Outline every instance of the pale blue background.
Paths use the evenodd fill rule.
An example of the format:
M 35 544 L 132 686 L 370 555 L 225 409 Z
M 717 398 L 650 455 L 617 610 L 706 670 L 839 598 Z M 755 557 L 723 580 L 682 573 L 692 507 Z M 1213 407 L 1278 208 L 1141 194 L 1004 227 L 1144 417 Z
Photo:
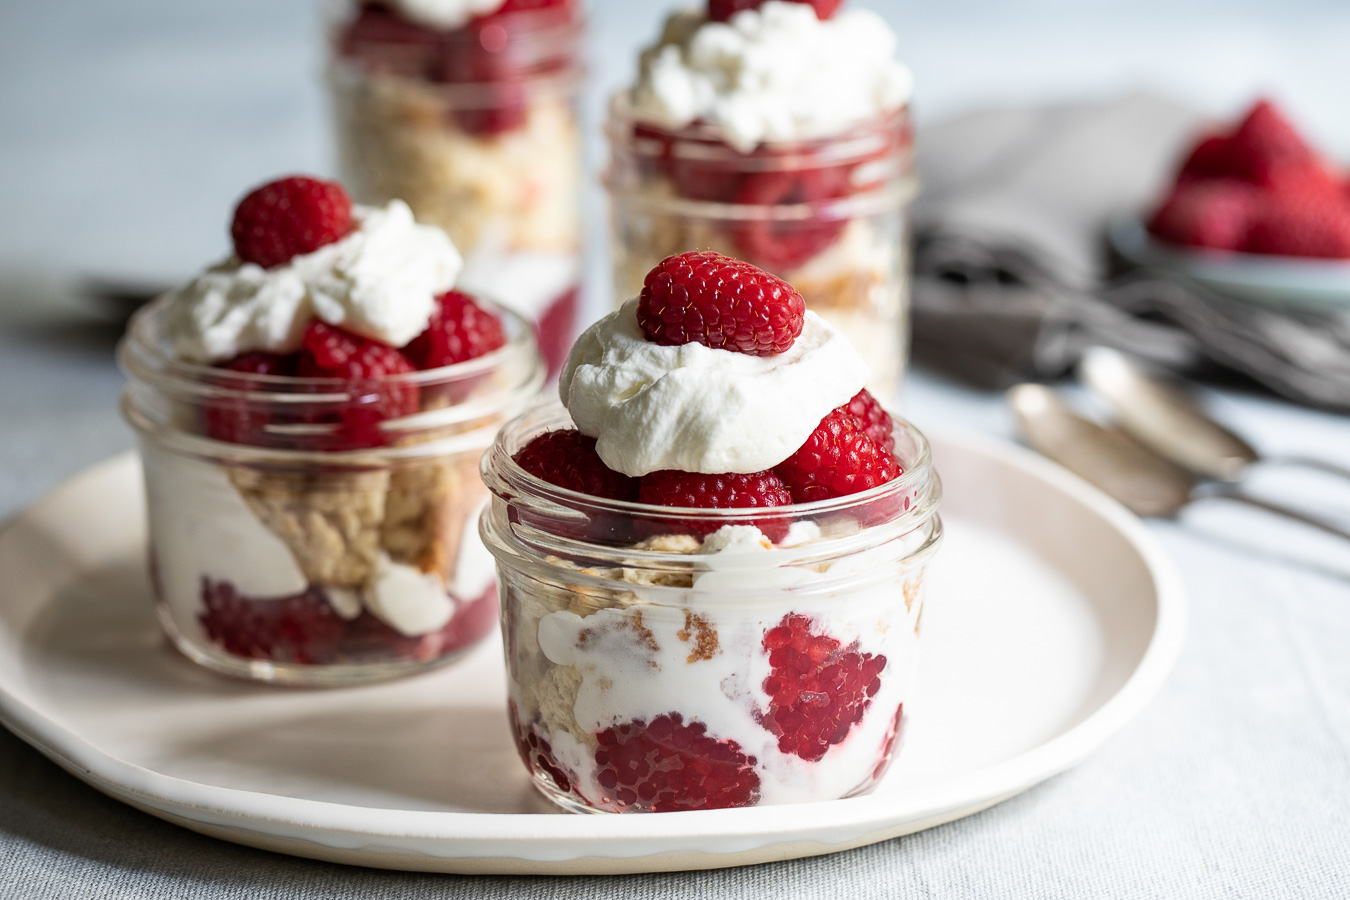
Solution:
M 728 871 L 614 879 L 467 879 L 382 873 L 294 860 L 204 839 L 105 799 L 0 731 L 0 897 L 840 897 L 1346 897 L 1350 852 L 1350 551 L 1218 505 L 1151 527 L 1182 570 L 1194 606 L 1191 640 L 1171 682 L 1147 713 L 1084 765 L 986 813 L 919 835 L 836 856 Z M 178 278 L 225 252 L 227 213 L 243 188 L 282 171 L 329 169 L 317 6 L 273 0 L 0 0 L 0 519 L 85 465 L 131 444 L 114 410 L 120 378 L 110 362 L 111 333 L 72 296 L 71 283 L 84 276 Z M 1326 148 L 1350 159 L 1350 5 L 1343 2 L 1089 2 L 1069 0 L 872 2 L 899 30 L 902 54 L 916 71 L 920 122 L 992 102 L 1107 95 L 1141 85 L 1172 92 L 1216 113 L 1231 113 L 1256 91 L 1272 91 Z M 1208 392 L 1215 406 L 1265 449 L 1322 453 L 1350 465 L 1350 420 L 1239 393 Z M 631 74 L 635 45 L 653 31 L 662 4 L 595 0 L 590 108 Z M 905 410 L 922 425 L 941 421 L 1006 436 L 1011 425 L 999 399 L 917 372 L 905 393 Z M 1350 493 L 1315 480 L 1267 476 L 1257 489 L 1296 495 L 1350 521 Z M 595 278 L 591 310 L 604 308 L 603 278 Z

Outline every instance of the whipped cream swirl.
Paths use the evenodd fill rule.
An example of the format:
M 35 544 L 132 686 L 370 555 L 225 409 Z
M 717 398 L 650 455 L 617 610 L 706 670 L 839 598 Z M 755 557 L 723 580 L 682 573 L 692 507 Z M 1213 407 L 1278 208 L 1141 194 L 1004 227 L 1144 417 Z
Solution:
M 637 323 L 635 298 L 590 327 L 576 342 L 560 379 L 560 396 L 580 432 L 597 438 L 597 452 L 608 467 L 635 477 L 666 469 L 705 473 L 749 473 L 771 468 L 796 451 L 831 410 L 849 400 L 863 387 L 869 373 L 866 363 L 844 336 L 810 310 L 806 311 L 803 331 L 789 350 L 776 356 L 758 357 L 692 343 L 671 347 L 648 342 Z
M 396 199 L 383 208 L 356 206 L 352 233 L 337 242 L 296 257 L 283 266 L 267 269 L 231 256 L 172 293 L 165 334 L 176 357 L 192 361 L 217 362 L 251 351 L 286 353 L 298 350 L 306 326 L 315 318 L 388 345 L 401 348 L 425 329 L 435 307 L 435 297 L 453 287 L 464 263 L 447 235 L 437 227 L 418 224 L 405 202 Z
M 876 13 L 860 9 L 845 10 L 822 22 L 808 4 L 770 0 L 757 9 L 738 12 L 726 23 L 706 21 L 702 11 L 676 12 L 667 19 L 660 42 L 642 53 L 638 82 L 630 93 L 636 117 L 671 129 L 681 128 L 698 120 L 719 128 L 728 143 L 741 152 L 750 152 L 762 141 L 790 141 L 835 135 L 903 106 L 913 92 L 911 71 L 894 58 L 897 36 Z
M 392 6 L 408 20 L 430 27 L 449 30 L 461 28 L 474 18 L 487 15 L 496 11 L 504 5 L 505 0 L 393 0 Z

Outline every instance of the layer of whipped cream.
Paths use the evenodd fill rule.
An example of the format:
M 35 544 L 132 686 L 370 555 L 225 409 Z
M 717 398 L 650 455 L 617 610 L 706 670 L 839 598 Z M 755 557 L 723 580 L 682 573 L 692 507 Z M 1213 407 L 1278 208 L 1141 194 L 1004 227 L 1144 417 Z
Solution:
M 221 467 L 147 445 L 143 445 L 151 538 L 157 574 L 164 601 L 175 610 L 180 623 L 195 621 L 201 602 L 201 579 L 229 582 L 241 594 L 256 600 L 294 596 L 308 590 L 309 583 L 288 547 L 255 516 Z M 456 603 L 440 578 L 381 555 L 367 584 L 351 589 L 325 586 L 324 593 L 337 614 L 350 621 L 364 609 L 406 637 L 418 637 L 442 629 L 455 613 Z M 453 588 L 460 600 L 467 601 L 480 597 L 493 575 L 491 559 L 474 529 L 466 529 Z
M 402 347 L 424 330 L 435 307 L 435 297 L 454 286 L 464 263 L 458 251 L 442 229 L 417 223 L 406 203 L 396 199 L 383 208 L 355 206 L 353 232 L 341 240 L 295 258 L 283 266 L 267 269 L 232 257 L 219 263 L 174 292 L 166 318 L 166 337 L 175 356 L 191 361 L 218 362 L 252 350 L 284 353 L 297 351 L 306 326 L 316 318 L 391 346 Z
M 821 22 L 809 4 L 770 0 L 757 9 L 738 12 L 726 23 L 707 21 L 702 11 L 677 11 L 667 19 L 660 42 L 642 53 L 638 80 L 630 95 L 636 117 L 669 128 L 680 128 L 697 121 L 719 128 L 728 144 L 746 153 L 762 142 L 803 140 L 838 134 L 905 105 L 912 94 L 912 73 L 895 58 L 896 35 L 881 17 L 865 9 L 846 9 Z
M 755 757 L 762 805 L 842 797 L 867 779 L 878 761 L 897 708 L 909 696 L 917 653 L 915 626 L 921 608 L 904 602 L 904 579 L 913 575 L 895 564 L 893 551 L 869 551 L 847 561 L 850 570 L 890 569 L 895 577 L 858 587 L 798 595 L 791 604 L 754 604 L 753 597 L 781 592 L 784 598 L 820 579 L 838 576 L 842 559 L 825 572 L 776 565 L 768 539 L 754 526 L 727 526 L 704 539 L 694 584 L 673 604 L 668 592 L 647 599 L 648 587 L 630 584 L 642 613 L 643 640 L 635 642 L 632 609 L 608 608 L 583 617 L 565 609 L 544 615 L 538 622 L 538 647 L 549 663 L 574 669 L 579 682 L 569 709 L 565 706 L 548 737 L 559 760 L 577 776 L 577 790 L 596 800 L 610 793 L 597 783 L 593 749 L 574 737 L 578 732 L 592 734 L 619 723 L 677 713 L 687 722 L 701 722 L 717 740 L 734 740 L 745 755 Z M 769 701 L 762 686 L 772 671 L 763 636 L 789 611 L 812 620 L 814 630 L 832 636 L 856 652 L 887 657 L 880 686 L 862 719 L 817 762 L 780 751 L 777 738 L 762 725 L 761 713 Z M 717 636 L 712 654 L 691 654 L 690 623 Z M 728 591 L 736 593 L 737 603 L 727 605 Z
M 749 473 L 767 469 L 785 460 L 804 443 L 825 415 L 854 396 L 868 379 L 868 366 L 844 336 L 809 309 L 802 332 L 787 353 L 762 358 L 692 343 L 668 347 L 647 342 L 636 320 L 636 298 L 588 328 L 577 341 L 560 377 L 560 396 L 580 432 L 596 438 L 598 454 L 609 467 L 635 477 L 666 469 L 706 473 Z
M 505 0 L 386 0 L 392 7 L 409 20 L 429 27 L 450 30 L 461 28 L 475 17 L 487 15 L 496 11 L 504 5 Z

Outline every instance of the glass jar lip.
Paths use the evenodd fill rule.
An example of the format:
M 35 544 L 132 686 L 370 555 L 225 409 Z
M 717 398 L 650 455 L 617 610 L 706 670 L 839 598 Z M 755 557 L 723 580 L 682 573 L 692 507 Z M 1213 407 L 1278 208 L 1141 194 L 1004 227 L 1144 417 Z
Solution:
M 913 154 L 908 150 L 887 156 L 888 135 L 908 128 L 908 104 L 840 134 L 789 142 L 762 142 L 752 153 L 741 153 L 727 143 L 716 127 L 698 124 L 672 130 L 636 117 L 628 91 L 619 91 L 610 98 L 610 114 L 603 128 L 610 143 L 610 159 L 601 179 L 615 207 L 673 215 L 696 220 L 768 221 L 777 223 L 839 221 L 887 213 L 910 202 L 918 192 L 918 180 L 913 169 Z M 654 164 L 661 171 L 674 160 L 731 174 L 798 171 L 855 165 L 859 171 L 868 167 L 876 182 L 846 195 L 804 201 L 755 203 L 694 199 L 667 192 L 642 189 L 644 165 Z M 650 134 L 638 135 L 639 126 Z
M 537 404 L 507 423 L 500 429 L 491 449 L 484 455 L 480 469 L 490 490 L 499 497 L 531 496 L 577 512 L 588 514 L 615 514 L 657 520 L 694 520 L 710 524 L 718 522 L 745 524 L 747 519 L 759 521 L 845 513 L 891 497 L 900 498 L 913 491 L 917 500 L 898 518 L 918 524 L 935 513 L 942 489 L 932 467 L 931 448 L 925 436 L 907 420 L 894 416 L 896 432 L 912 440 L 915 448 L 914 458 L 906 463 L 904 474 L 889 482 L 852 495 L 777 507 L 755 507 L 732 509 L 670 507 L 596 497 L 549 483 L 518 466 L 505 444 L 514 437 L 533 437 L 560 427 L 576 427 L 559 401 L 551 400 Z
M 444 39 L 462 40 L 466 42 L 479 39 L 473 26 L 490 27 L 495 23 L 510 22 L 512 27 L 503 29 L 506 42 L 497 49 L 528 41 L 551 42 L 561 36 L 579 37 L 584 31 L 587 21 L 580 2 L 530 9 L 501 12 L 500 8 L 492 13 L 492 18 L 484 22 L 481 16 L 471 18 L 458 27 L 450 28 L 417 21 L 402 14 L 394 3 L 383 0 L 368 2 L 364 0 L 331 0 L 326 5 L 325 19 L 330 31 L 350 24 L 363 6 L 382 6 L 406 22 Z M 392 44 L 405 43 L 401 41 L 388 41 Z
M 632 102 L 631 88 L 614 92 L 609 99 L 605 134 L 613 141 L 627 141 L 632 139 L 638 126 L 651 132 L 655 136 L 680 142 L 679 152 L 686 157 L 710 161 L 726 160 L 753 167 L 757 164 L 764 170 L 773 170 L 772 156 L 808 155 L 831 164 L 843 164 L 864 159 L 876 150 L 878 135 L 909 126 L 910 103 L 882 112 L 877 118 L 859 123 L 841 131 L 791 140 L 763 140 L 749 154 L 738 150 L 728 143 L 719 126 L 698 122 L 674 128 L 640 117 Z M 640 146 L 640 150 L 656 149 L 652 147 Z
M 171 293 L 156 298 L 135 313 L 119 346 L 118 357 L 128 375 L 168 385 L 175 382 L 188 389 L 206 388 L 230 390 L 234 385 L 252 395 L 275 393 L 279 395 L 301 394 L 311 402 L 327 393 L 340 394 L 350 380 L 334 377 L 311 377 L 242 373 L 199 362 L 178 358 L 167 352 L 151 334 L 157 318 L 165 314 L 174 299 Z M 429 386 L 476 378 L 505 364 L 524 350 L 533 352 L 535 364 L 539 364 L 534 325 L 518 313 L 501 303 L 476 295 L 474 299 L 502 318 L 510 337 L 501 348 L 465 361 L 430 369 L 364 379 L 361 383 L 379 386 Z M 332 392 L 288 390 L 280 388 L 325 388 L 334 388 Z
M 476 28 L 473 20 L 457 28 L 441 28 L 421 23 L 412 23 L 432 34 L 449 53 L 468 52 L 491 45 L 491 53 L 515 56 L 533 61 L 514 81 L 521 86 L 572 93 L 580 89 L 585 73 L 579 49 L 587 23 L 579 2 L 567 6 L 513 11 L 501 14 Z M 413 83 L 435 92 L 452 105 L 463 107 L 490 107 L 500 104 L 500 82 L 488 81 L 441 82 L 410 74 L 369 69 L 358 56 L 341 52 L 340 34 L 353 20 L 363 3 L 358 0 L 331 0 L 326 16 L 329 48 L 329 74 L 335 83 L 354 82 L 371 76 Z M 408 41 L 366 41 L 371 45 L 395 49 L 409 46 Z

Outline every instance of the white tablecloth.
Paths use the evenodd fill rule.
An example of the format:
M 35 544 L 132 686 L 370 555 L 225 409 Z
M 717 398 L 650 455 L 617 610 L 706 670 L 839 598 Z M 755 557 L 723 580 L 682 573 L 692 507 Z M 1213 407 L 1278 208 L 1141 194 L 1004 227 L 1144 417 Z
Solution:
M 1350 549 L 1216 502 L 1152 528 L 1178 563 L 1190 591 L 1192 622 L 1188 646 L 1166 690 L 1144 715 L 1080 767 L 980 815 L 920 834 L 835 856 L 723 871 L 598 879 L 463 878 L 368 871 L 277 856 L 204 838 L 113 802 L 65 774 L 11 735 L 0 731 L 0 896 L 9 897 L 698 897 L 1285 897 L 1350 895 Z M 317 13 L 306 5 L 254 0 L 67 2 L 0 6 L 0 465 L 0 517 L 6 517 L 81 467 L 131 445 L 114 407 L 121 380 L 111 362 L 112 333 L 73 299 L 70 285 L 82 275 L 178 277 L 226 251 L 226 217 L 241 188 L 281 171 L 328 170 Z M 1051 0 L 1011 5 L 978 0 L 917 13 L 910 4 L 872 2 L 894 22 L 919 79 L 919 110 L 930 118 L 977 102 L 1102 92 L 1144 82 L 1226 111 L 1263 86 L 1276 90 L 1334 148 L 1350 148 L 1350 118 L 1343 116 L 1349 15 L 1333 0 L 1283 5 L 1279 13 L 1230 4 L 1226 18 L 1156 0 L 1094 13 Z M 1350 465 L 1350 421 L 1227 390 L 1211 394 L 1214 406 L 1266 450 L 1322 454 Z M 629 76 L 636 42 L 654 30 L 658 4 L 595 2 L 593 112 L 605 87 Z M 1011 425 L 998 397 L 967 390 L 918 373 L 907 388 L 905 411 L 920 424 L 942 421 L 1006 435 Z M 1350 520 L 1350 485 L 1272 471 L 1256 487 L 1298 497 Z M 604 278 L 596 277 L 590 309 L 604 308 Z

